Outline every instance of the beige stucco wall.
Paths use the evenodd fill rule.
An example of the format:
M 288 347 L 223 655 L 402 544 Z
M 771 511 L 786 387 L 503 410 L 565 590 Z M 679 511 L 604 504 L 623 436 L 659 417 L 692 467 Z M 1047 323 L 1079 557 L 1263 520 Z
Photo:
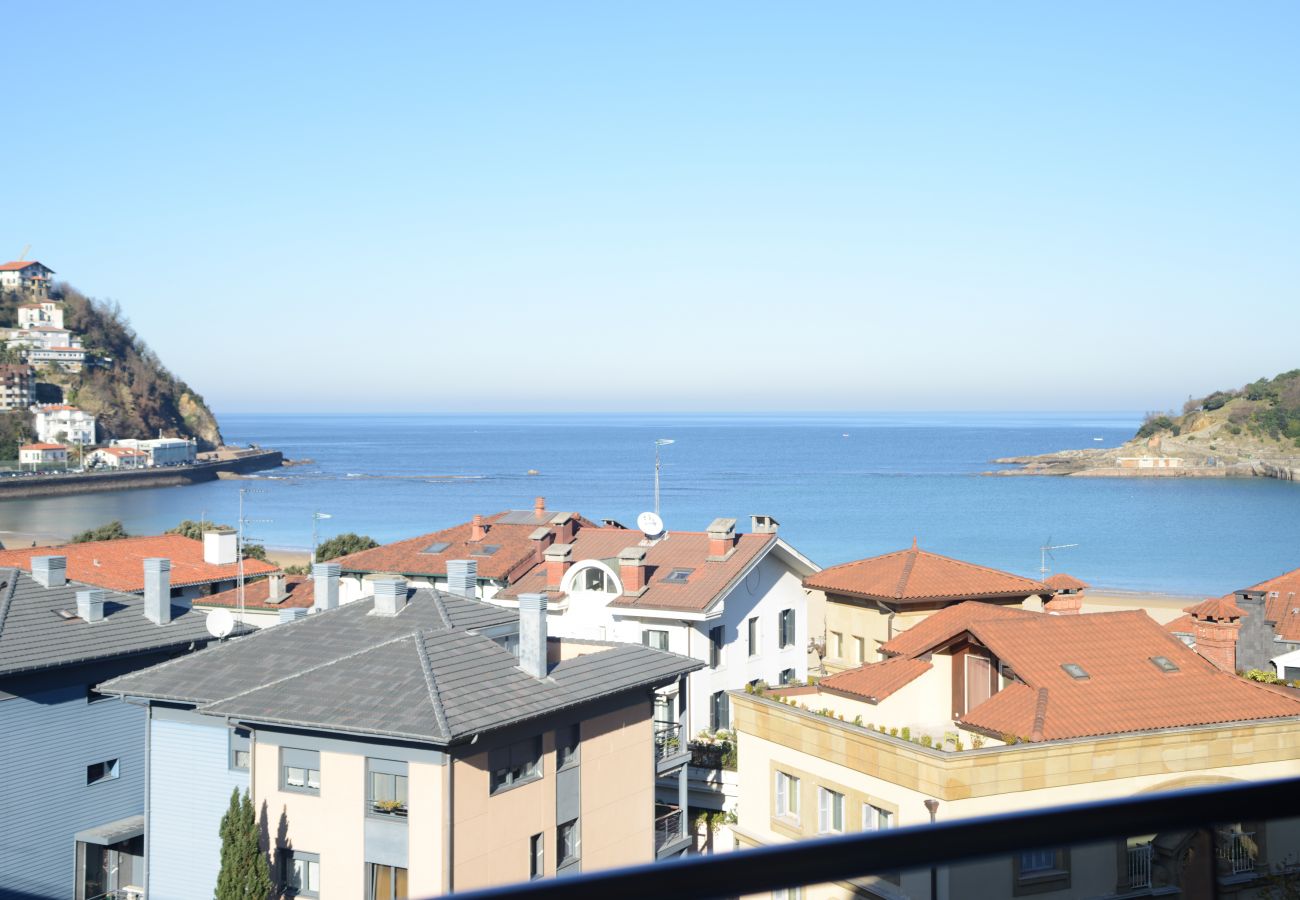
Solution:
M 879 646 L 891 638 L 891 626 L 888 613 L 882 612 L 870 602 L 831 594 L 825 596 L 825 613 L 827 644 L 826 668 L 833 672 L 861 665 L 863 661 L 870 663 L 880 660 Z M 893 618 L 892 635 L 896 636 L 931 614 L 931 610 L 898 612 Z M 855 641 L 858 636 L 864 639 L 864 660 L 857 659 Z M 843 655 L 836 654 L 834 633 L 843 635 Z
M 409 762 L 408 767 L 408 894 L 413 897 L 426 897 L 444 893 L 444 784 L 446 766 L 429 763 Z
M 580 761 L 581 775 L 582 867 L 584 871 L 648 862 L 654 860 L 654 838 L 655 782 L 651 750 L 652 743 L 651 704 L 647 701 L 594 718 L 583 723 Z

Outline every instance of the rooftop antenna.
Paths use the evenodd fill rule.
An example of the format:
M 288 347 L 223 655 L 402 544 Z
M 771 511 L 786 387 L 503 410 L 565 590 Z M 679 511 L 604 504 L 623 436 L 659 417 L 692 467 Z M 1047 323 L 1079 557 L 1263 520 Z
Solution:
M 23 250 L 16 260 L 20 262 L 25 261 L 27 254 L 30 251 L 31 245 L 29 242 L 23 249 Z
M 332 519 L 331 514 L 321 512 L 318 510 L 313 512 L 312 517 L 312 540 L 311 563 L 314 567 L 317 561 L 318 533 L 318 522 L 323 519 Z
M 1050 569 L 1048 562 L 1050 560 L 1054 562 L 1054 556 L 1052 551 L 1077 547 L 1080 544 L 1074 543 L 1059 545 L 1052 545 L 1050 535 L 1042 547 L 1040 547 L 1040 580 L 1045 580 Z
M 655 439 L 655 475 L 654 498 L 654 513 L 658 517 L 660 513 L 660 471 L 661 467 L 660 448 L 675 443 L 674 439 Z
M 240 487 L 239 492 L 239 509 L 237 539 L 237 581 L 238 589 L 239 621 L 245 622 L 245 561 L 244 557 L 245 537 L 245 524 L 270 522 L 270 519 L 251 519 L 246 517 L 244 513 L 245 496 L 250 493 L 265 494 L 266 490 Z

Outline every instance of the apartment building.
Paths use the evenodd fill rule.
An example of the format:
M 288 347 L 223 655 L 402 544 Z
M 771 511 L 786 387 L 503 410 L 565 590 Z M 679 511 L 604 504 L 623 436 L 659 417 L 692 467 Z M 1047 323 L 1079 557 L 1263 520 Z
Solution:
M 21 261 L 0 262 L 0 291 L 23 291 L 34 297 L 43 297 L 47 295 L 54 270 L 37 261 Z
M 881 645 L 938 611 L 971 599 L 992 604 L 1040 609 L 1056 595 L 1055 589 L 1041 582 L 919 549 L 915 541 L 911 548 L 826 568 L 804 579 L 804 587 L 824 604 L 826 628 L 824 669 L 835 672 L 881 659 Z
M 17 410 L 27 410 L 35 401 L 35 378 L 34 371 L 30 365 L 22 364 L 0 364 L 0 410 L 6 411 Z
M 579 871 L 646 862 L 689 845 L 681 812 L 656 815 L 655 778 L 675 768 L 684 787 L 685 755 L 678 746 L 655 746 L 651 702 L 656 689 L 678 681 L 700 664 L 650 647 L 548 638 L 545 597 L 522 596 L 517 611 L 410 585 L 399 577 L 376 580 L 371 598 L 338 606 L 338 566 L 318 564 L 314 613 L 169 664 L 101 684 L 100 691 L 148 703 L 150 772 L 147 890 L 150 900 L 189 900 L 212 892 L 220 857 L 217 825 L 233 788 L 247 789 L 265 819 L 266 846 L 275 878 L 286 895 L 337 900 L 422 897 Z
M 39 441 L 66 442 L 76 444 L 95 444 L 96 421 L 94 416 L 76 407 L 64 404 L 55 404 L 32 407 L 34 425 Z
M 926 823 L 934 811 L 940 821 L 1237 780 L 1256 780 L 1300 774 L 1300 700 L 1294 692 L 1244 681 L 1195 654 L 1141 611 L 1062 616 L 968 601 L 935 613 L 882 647 L 886 659 L 833 675 L 810 687 L 734 696 L 741 789 L 736 837 L 740 846 L 755 846 L 822 835 Z M 1275 866 L 1293 863 L 1300 848 L 1300 830 L 1295 822 L 1224 822 L 1209 844 L 1201 833 L 1136 834 L 1124 841 L 1026 854 L 938 869 L 936 898 L 1039 896 L 1047 897 L 1210 896 L 1213 891 L 1258 889 Z M 807 897 L 930 897 L 930 872 L 882 872 L 847 883 L 809 887 Z M 1218 885 L 1203 883 L 1207 866 L 1191 861 L 1215 853 Z
M 0 791 L 0 897 L 57 900 L 139 896 L 142 880 L 145 797 L 145 709 L 112 700 L 94 689 L 98 682 L 185 654 L 211 640 L 203 616 L 169 595 L 167 559 L 149 561 L 151 573 L 143 595 L 112 592 L 67 580 L 65 558 L 47 555 L 31 560 L 31 574 L 7 567 L 0 569 Z

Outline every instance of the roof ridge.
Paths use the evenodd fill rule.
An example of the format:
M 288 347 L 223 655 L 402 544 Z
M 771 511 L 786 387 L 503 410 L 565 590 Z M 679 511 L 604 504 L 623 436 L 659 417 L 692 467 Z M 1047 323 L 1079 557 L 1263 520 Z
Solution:
M 453 629 L 453 624 L 445 606 L 442 593 L 435 588 L 432 588 L 433 600 L 434 607 L 445 627 L 449 631 Z
M 295 672 L 289 675 L 285 675 L 209 702 L 215 704 L 229 701 L 259 690 L 314 672 L 332 665 L 392 644 L 409 639 L 410 635 L 404 635 L 364 647 Z M 261 631 L 271 631 L 270 627 Z
M 18 578 L 18 569 L 14 567 L 8 569 L 9 574 L 7 588 L 4 595 L 0 600 L 0 633 L 2 633 L 16 590 Z
M 416 629 L 413 635 L 418 656 L 424 676 L 431 704 L 433 708 L 436 723 L 442 736 L 446 739 L 451 738 L 450 728 L 436 682 L 430 659 L 422 632 Z
M 1038 742 L 1044 739 L 1045 719 L 1050 690 L 1046 687 L 1040 687 L 1038 691 L 1032 730 L 1030 736 L 1030 742 Z
M 904 592 L 911 573 L 920 552 L 914 541 L 913 547 L 906 551 L 907 558 L 904 564 L 895 592 L 895 597 L 900 599 L 904 596 Z

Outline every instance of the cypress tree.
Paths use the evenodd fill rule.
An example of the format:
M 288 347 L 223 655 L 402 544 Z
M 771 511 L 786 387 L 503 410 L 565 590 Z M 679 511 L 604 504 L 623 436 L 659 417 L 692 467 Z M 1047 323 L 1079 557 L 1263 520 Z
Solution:
M 219 832 L 221 839 L 221 863 L 214 895 L 215 900 L 266 900 L 272 889 L 267 858 L 261 851 L 254 807 L 248 792 L 233 789 L 229 806 L 220 823 Z

